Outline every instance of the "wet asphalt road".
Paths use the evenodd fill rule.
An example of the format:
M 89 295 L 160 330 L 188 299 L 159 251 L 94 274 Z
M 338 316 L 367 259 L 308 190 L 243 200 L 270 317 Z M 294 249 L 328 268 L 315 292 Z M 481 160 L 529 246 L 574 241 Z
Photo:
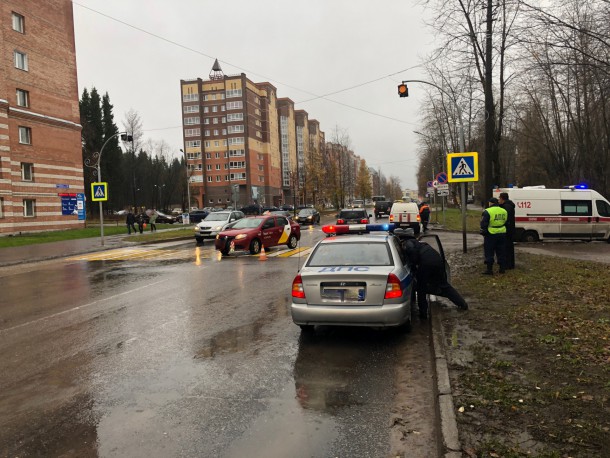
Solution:
M 437 450 L 428 326 L 422 325 L 409 335 L 356 328 L 320 328 L 313 337 L 302 336 L 289 315 L 291 281 L 305 257 L 270 258 L 266 263 L 248 255 L 217 259 L 210 242 L 196 251 L 194 242 L 160 245 L 154 249 L 172 251 L 169 257 L 104 261 L 60 260 L 55 262 L 0 270 L 0 368 L 0 456 L 211 456 L 360 456 L 393 456 L 403 448 L 420 444 L 409 456 L 434 456 Z M 312 246 L 322 235 L 318 228 L 303 233 L 302 246 Z M 398 439 L 392 425 L 398 421 L 408 431 L 418 433 L 408 438 L 401 431 Z M 409 386 L 410 380 L 418 380 L 418 387 Z

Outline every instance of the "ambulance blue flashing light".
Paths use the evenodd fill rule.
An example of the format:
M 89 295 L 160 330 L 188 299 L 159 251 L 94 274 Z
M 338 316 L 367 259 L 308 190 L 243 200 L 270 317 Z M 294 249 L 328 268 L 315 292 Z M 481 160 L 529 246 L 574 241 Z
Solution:
M 564 186 L 564 189 L 568 189 L 572 190 L 577 189 L 589 189 L 588 185 L 584 184 L 578 184 L 576 185 Z
M 335 235 L 343 234 L 365 232 L 393 232 L 395 228 L 395 224 L 389 223 L 385 223 L 383 224 L 365 224 L 343 225 L 326 225 L 322 227 L 322 231 L 327 234 L 337 234 Z

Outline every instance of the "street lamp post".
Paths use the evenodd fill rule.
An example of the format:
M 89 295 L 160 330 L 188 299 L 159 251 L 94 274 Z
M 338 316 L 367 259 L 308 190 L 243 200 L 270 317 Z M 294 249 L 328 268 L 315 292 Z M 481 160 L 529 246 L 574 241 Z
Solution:
M 94 168 L 97 176 L 98 181 L 102 181 L 101 172 L 101 160 L 104 148 L 110 140 L 120 135 L 123 141 L 133 141 L 133 137 L 125 132 L 120 132 L 113 135 L 106 140 L 102 146 L 99 153 L 95 152 L 91 158 L 87 158 L 84 162 L 85 165 L 89 167 Z M 102 246 L 104 246 L 104 234 L 103 211 L 103 206 L 102 201 L 99 201 L 100 225 L 100 241 Z M 93 161 L 96 161 L 94 166 Z
M 422 80 L 405 80 L 401 86 L 399 86 L 399 93 L 401 96 L 405 96 L 405 90 L 408 97 L 408 90 L 406 87 L 405 83 L 418 83 L 427 84 L 436 88 L 449 97 L 457 109 L 460 129 L 459 142 L 460 140 L 460 152 L 465 153 L 465 143 L 464 128 L 461 109 L 454 96 L 446 91 L 441 87 L 433 83 Z M 466 190 L 465 183 L 461 182 L 461 201 L 463 242 L 463 252 L 467 253 L 466 219 Z
M 154 184 L 156 185 L 152 185 L 158 190 L 158 194 L 159 202 L 158 200 L 159 208 L 162 212 L 163 210 L 162 196 L 162 192 L 163 188 L 167 185 L 164 185 L 166 184 L 160 185 Z

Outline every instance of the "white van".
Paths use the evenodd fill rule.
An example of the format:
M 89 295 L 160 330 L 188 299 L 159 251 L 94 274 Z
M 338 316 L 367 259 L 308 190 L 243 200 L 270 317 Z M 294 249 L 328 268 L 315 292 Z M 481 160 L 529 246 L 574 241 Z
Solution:
M 394 202 L 390 211 L 389 222 L 394 223 L 396 227 L 407 228 L 412 228 L 416 237 L 421 233 L 421 219 L 418 206 L 415 202 Z
M 547 189 L 543 186 L 534 186 L 521 188 L 499 188 L 494 191 L 494 197 L 499 197 L 500 192 L 507 192 L 515 207 L 516 240 L 531 242 L 541 240 L 562 239 L 585 240 L 606 240 L 610 243 L 610 203 L 600 194 L 594 190 L 584 189 L 578 186 L 572 186 L 561 189 Z

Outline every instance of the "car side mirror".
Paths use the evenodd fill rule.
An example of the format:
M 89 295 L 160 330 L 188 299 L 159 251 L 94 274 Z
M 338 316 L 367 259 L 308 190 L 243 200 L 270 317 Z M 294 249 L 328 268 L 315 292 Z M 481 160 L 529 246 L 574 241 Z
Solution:
M 373 218 L 371 217 L 374 215 L 370 214 L 368 216 L 369 218 Z

